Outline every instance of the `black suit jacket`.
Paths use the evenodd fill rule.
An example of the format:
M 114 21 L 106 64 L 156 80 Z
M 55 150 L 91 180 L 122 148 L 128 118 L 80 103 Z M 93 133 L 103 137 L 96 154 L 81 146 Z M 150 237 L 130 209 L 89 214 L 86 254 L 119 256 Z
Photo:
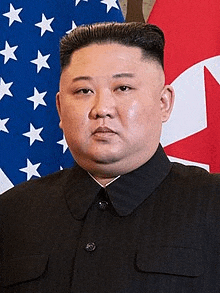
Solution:
M 0 197 L 1 217 L 1 282 L 0 293 L 52 293 L 56 292 L 65 293 L 69 292 L 80 293 L 135 293 L 139 292 L 162 293 L 187 293 L 191 292 L 206 293 L 220 292 L 220 175 L 211 175 L 202 169 L 169 163 L 160 147 L 151 160 L 137 170 L 122 176 L 104 190 L 83 170 L 79 167 L 63 171 L 19 185 Z

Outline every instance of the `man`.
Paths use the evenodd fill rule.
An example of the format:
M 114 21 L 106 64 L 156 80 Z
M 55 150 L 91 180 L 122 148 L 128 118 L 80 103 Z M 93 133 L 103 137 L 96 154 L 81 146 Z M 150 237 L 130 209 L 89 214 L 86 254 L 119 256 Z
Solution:
M 70 150 L 77 164 L 77 167 L 22 184 L 5 193 L 1 198 L 2 244 L 2 279 L 1 292 L 33 293 L 37 292 L 116 293 L 130 293 L 149 292 L 161 293 L 196 292 L 201 293 L 220 292 L 220 268 L 219 264 L 220 250 L 219 212 L 220 176 L 211 175 L 203 169 L 170 163 L 159 143 L 162 124 L 168 119 L 172 109 L 174 96 L 172 87 L 164 84 L 163 59 L 164 37 L 160 29 L 152 25 L 137 23 L 118 24 L 111 23 L 79 27 L 61 40 L 61 68 L 60 89 L 57 95 L 57 107 L 60 118 L 60 126 L 63 130 Z

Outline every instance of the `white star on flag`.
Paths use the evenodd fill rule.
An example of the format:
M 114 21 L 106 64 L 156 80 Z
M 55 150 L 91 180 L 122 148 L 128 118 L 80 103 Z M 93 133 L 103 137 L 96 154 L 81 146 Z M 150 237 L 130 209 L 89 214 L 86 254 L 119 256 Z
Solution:
M 5 16 L 9 18 L 9 26 L 11 26 L 14 21 L 21 22 L 22 22 L 19 16 L 19 14 L 23 8 L 15 9 L 11 3 L 10 4 L 10 11 L 6 13 L 3 14 L 3 16 Z
M 63 139 L 57 142 L 58 144 L 63 145 L 63 153 L 65 153 L 65 152 L 68 148 L 68 146 L 64 135 L 63 134 Z
M 102 0 L 101 2 L 102 4 L 106 4 L 107 6 L 107 14 L 113 6 L 115 8 L 117 9 L 120 9 L 117 3 L 116 4 L 116 0 Z
M 9 89 L 13 83 L 14 82 L 7 83 L 6 84 L 2 78 L 0 78 L 0 100 L 2 99 L 4 95 L 13 96 Z
M 7 176 L 6 175 L 0 167 L 0 194 L 1 194 L 14 186 Z
M 5 49 L 0 51 L 0 55 L 1 53 L 4 57 L 4 64 L 6 64 L 9 59 L 12 59 L 17 60 L 17 59 L 14 53 L 18 46 L 10 47 L 10 46 L 6 40 L 5 45 Z
M 52 30 L 50 23 L 51 24 L 54 19 L 54 17 L 49 19 L 46 18 L 44 14 L 42 14 L 42 21 L 38 23 L 35 24 L 35 26 L 37 26 L 41 28 L 41 36 L 43 36 L 46 31 L 48 31 L 53 32 L 53 28 Z
M 67 30 L 66 34 L 69 34 L 72 30 L 76 28 L 77 26 L 73 20 L 72 22 L 72 27 L 68 32 Z
M 6 132 L 9 133 L 8 129 L 6 128 L 5 124 L 8 122 L 9 118 L 5 118 L 7 119 L 0 119 L 0 131 Z
M 34 86 L 34 95 L 30 97 L 27 98 L 27 100 L 29 100 L 33 102 L 34 104 L 34 111 L 38 106 L 39 105 L 47 106 L 47 105 L 43 99 L 44 97 L 47 93 L 48 92 L 45 92 L 39 93 L 37 89 Z
M 34 165 L 29 161 L 31 160 L 27 159 L 27 167 L 19 169 L 22 173 L 23 172 L 27 173 L 27 180 L 28 180 L 33 176 L 41 177 L 41 176 L 38 172 L 37 170 L 38 168 L 41 164 L 42 163 L 34 164 Z
M 76 0 L 75 2 L 75 6 L 77 6 L 80 1 L 83 1 L 88 2 L 88 0 Z
M 29 61 L 32 63 L 36 64 L 37 66 L 37 73 L 39 73 L 39 72 L 43 67 L 48 68 L 50 68 L 47 62 L 46 62 L 50 55 L 50 54 L 43 56 L 39 50 L 38 51 L 38 55 L 36 59 Z
M 43 127 L 38 129 L 35 129 L 33 125 L 30 122 L 30 131 L 26 133 L 22 134 L 25 136 L 30 138 L 30 146 L 36 141 L 34 140 L 42 141 L 43 141 L 43 140 L 40 135 L 40 134 L 43 129 Z

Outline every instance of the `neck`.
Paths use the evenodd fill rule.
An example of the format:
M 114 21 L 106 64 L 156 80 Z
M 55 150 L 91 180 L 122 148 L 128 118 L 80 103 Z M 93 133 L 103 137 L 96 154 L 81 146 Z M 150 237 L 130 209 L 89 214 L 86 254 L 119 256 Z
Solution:
M 116 177 L 106 178 L 99 177 L 95 176 L 88 172 L 88 173 L 98 184 L 104 188 L 108 185 L 113 182 L 120 177 L 120 175 Z

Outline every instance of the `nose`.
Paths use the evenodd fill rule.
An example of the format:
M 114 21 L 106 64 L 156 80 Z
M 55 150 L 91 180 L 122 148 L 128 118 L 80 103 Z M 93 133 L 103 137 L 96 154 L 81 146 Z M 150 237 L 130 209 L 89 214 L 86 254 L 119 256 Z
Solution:
M 104 118 L 108 117 L 110 118 L 114 118 L 116 114 L 116 107 L 115 100 L 111 91 L 107 90 L 97 92 L 94 98 L 91 110 L 89 116 L 90 114 L 90 119 Z

